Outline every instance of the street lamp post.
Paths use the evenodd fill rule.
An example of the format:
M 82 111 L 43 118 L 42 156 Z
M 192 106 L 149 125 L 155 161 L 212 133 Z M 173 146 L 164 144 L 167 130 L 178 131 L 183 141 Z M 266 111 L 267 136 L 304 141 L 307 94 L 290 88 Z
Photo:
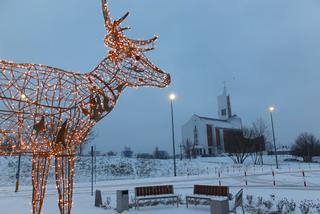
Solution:
M 20 181 L 19 183 L 20 177 L 20 171 L 21 159 L 21 155 L 19 155 L 18 160 L 18 167 L 16 175 L 16 185 L 15 192 L 18 192 L 19 190 L 19 185 Z
M 171 107 L 171 114 L 172 130 L 172 135 L 173 149 L 173 153 L 174 169 L 174 176 L 176 176 L 176 160 L 175 145 L 174 127 L 174 123 L 173 110 L 173 101 L 174 101 L 176 97 L 175 94 L 170 94 L 169 96 Z
M 94 148 L 95 147 L 91 146 L 91 196 L 93 196 L 93 185 L 94 171 Z
M 274 127 L 273 118 L 273 114 L 272 114 L 275 109 L 272 105 L 271 107 L 269 107 L 270 116 L 271 120 L 272 130 L 273 137 L 274 149 L 276 161 L 276 168 L 279 169 L 277 154 L 277 151 L 275 137 Z

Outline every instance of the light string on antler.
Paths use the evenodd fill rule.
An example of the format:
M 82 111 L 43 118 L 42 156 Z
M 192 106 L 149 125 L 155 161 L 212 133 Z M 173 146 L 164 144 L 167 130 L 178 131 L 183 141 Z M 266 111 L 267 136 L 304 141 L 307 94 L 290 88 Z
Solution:
M 60 213 L 67 214 L 71 213 L 72 201 L 75 157 L 77 148 L 84 140 L 94 125 L 112 111 L 120 95 L 126 87 L 137 87 L 141 86 L 166 87 L 170 82 L 170 76 L 157 67 L 148 60 L 144 53 L 153 49 L 157 36 L 147 40 L 135 40 L 127 38 L 124 33 L 129 28 L 120 26 L 128 15 L 128 13 L 116 21 L 111 20 L 106 0 L 102 0 L 102 8 L 105 21 L 105 26 L 108 33 L 104 40 L 105 45 L 110 49 L 106 57 L 90 72 L 83 74 L 75 72 L 65 71 L 61 69 L 38 64 L 22 64 L 0 60 L 0 155 L 9 155 L 32 154 L 32 183 L 33 187 L 32 202 L 33 214 L 40 214 L 44 198 L 51 160 L 54 159 L 56 185 L 59 196 L 58 202 Z

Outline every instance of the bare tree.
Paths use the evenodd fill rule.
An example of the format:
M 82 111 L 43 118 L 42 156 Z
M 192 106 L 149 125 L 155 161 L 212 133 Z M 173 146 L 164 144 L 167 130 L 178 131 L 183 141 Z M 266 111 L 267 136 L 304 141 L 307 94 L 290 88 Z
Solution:
M 133 154 L 133 152 L 131 148 L 132 147 L 126 146 L 125 146 L 123 151 L 122 152 L 122 156 L 128 158 L 132 158 Z
M 264 144 L 257 143 L 256 146 L 255 150 L 251 155 L 253 159 L 254 164 L 262 164 L 263 166 L 263 152 L 267 146 L 268 147 L 271 148 L 270 134 L 269 129 L 269 128 L 263 119 L 259 118 L 252 123 L 252 137 L 256 138 L 263 137 L 264 139 Z
M 160 159 L 160 155 L 161 157 L 160 151 L 158 147 L 156 147 L 153 153 L 153 157 L 156 159 Z
M 116 156 L 117 154 L 117 153 L 112 151 L 111 149 L 108 153 L 107 151 L 107 155 L 111 157 L 112 156 Z
M 263 150 L 264 150 L 264 138 L 263 136 L 257 137 L 255 132 L 253 128 L 249 128 L 243 127 L 243 129 L 241 130 L 236 130 L 232 129 L 230 130 L 226 130 L 224 134 L 225 142 L 225 150 L 228 154 L 229 152 L 229 157 L 236 163 L 240 163 L 240 164 L 244 163 L 248 156 L 252 154 L 253 153 L 257 153 Z
M 187 159 L 195 158 L 196 157 L 195 144 L 190 140 L 188 139 L 186 140 L 182 143 L 183 147 L 184 154 L 185 154 Z
M 302 133 L 296 138 L 295 143 L 292 147 L 292 154 L 303 158 L 304 162 L 312 162 L 313 157 L 319 155 L 320 155 L 320 141 L 311 133 L 304 132 L 306 133 Z
M 242 131 L 233 131 L 232 133 L 234 140 L 229 146 L 229 155 L 232 160 L 236 163 L 238 163 L 242 164 L 246 160 L 250 153 L 251 149 L 250 139 L 252 138 L 253 133 L 252 129 L 251 129 L 244 127 L 243 127 Z M 231 146 L 231 150 L 230 148 Z

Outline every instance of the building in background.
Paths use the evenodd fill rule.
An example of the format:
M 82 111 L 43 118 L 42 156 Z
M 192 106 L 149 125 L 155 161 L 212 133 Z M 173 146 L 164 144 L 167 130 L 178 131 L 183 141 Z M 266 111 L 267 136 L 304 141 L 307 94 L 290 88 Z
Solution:
M 227 93 L 225 86 L 223 92 L 218 98 L 218 118 L 212 118 L 200 116 L 195 114 L 182 126 L 182 142 L 184 143 L 188 141 L 194 144 L 195 153 L 198 155 L 207 155 L 212 156 L 221 154 L 225 152 L 225 141 L 224 137 L 226 130 L 231 131 L 233 130 L 238 132 L 242 129 L 242 125 L 241 118 L 236 115 L 233 115 L 232 112 L 230 96 Z

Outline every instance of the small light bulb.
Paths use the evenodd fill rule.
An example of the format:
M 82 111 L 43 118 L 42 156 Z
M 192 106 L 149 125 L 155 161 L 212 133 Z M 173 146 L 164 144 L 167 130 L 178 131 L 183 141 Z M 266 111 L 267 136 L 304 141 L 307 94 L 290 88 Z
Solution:
M 22 100 L 25 100 L 26 99 L 26 95 L 25 94 L 21 94 L 21 96 L 20 96 Z

